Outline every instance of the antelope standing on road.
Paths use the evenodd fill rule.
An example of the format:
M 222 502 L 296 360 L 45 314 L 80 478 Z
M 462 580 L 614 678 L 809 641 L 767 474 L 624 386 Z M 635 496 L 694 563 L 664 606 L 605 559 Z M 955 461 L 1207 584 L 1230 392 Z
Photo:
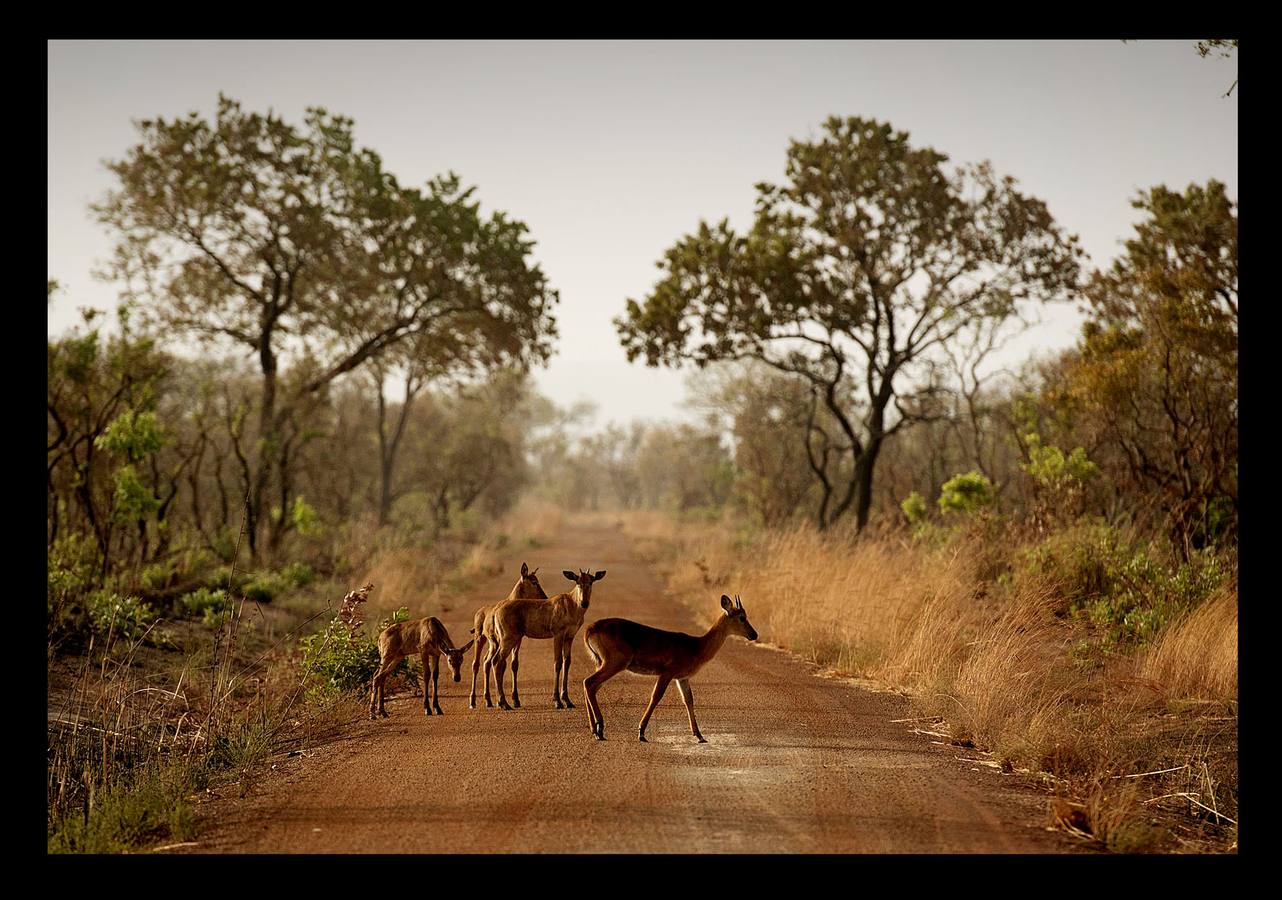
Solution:
M 644 743 L 647 723 L 671 681 L 675 680 L 688 712 L 691 731 L 700 743 L 706 742 L 696 723 L 689 679 L 714 657 L 728 636 L 737 634 L 753 642 L 759 636 L 749 622 L 737 594 L 733 603 L 724 593 L 720 600 L 724 613 L 704 636 L 661 630 L 622 618 L 606 618 L 595 621 L 585 629 L 584 643 L 598 665 L 597 670 L 585 679 L 584 686 L 591 727 L 598 740 L 604 740 L 604 725 L 596 694 L 603 683 L 624 669 L 634 673 L 658 676 L 649 704 L 639 724 L 639 739 Z
M 475 637 L 476 647 L 472 667 L 472 684 L 468 708 L 475 708 L 477 677 L 483 655 L 485 659 L 484 696 L 487 707 L 493 707 L 490 688 L 490 678 L 493 666 L 488 649 L 494 642 L 493 618 L 492 613 L 495 606 L 485 606 L 478 609 L 474 615 L 474 626 L 470 631 Z M 536 577 L 537 567 L 531 572 L 523 561 L 521 568 L 521 577 L 504 600 L 523 599 L 546 600 L 547 596 Z M 515 678 L 519 660 L 514 656 L 513 664 L 514 686 L 514 699 L 519 703 L 515 690 Z
M 387 716 L 384 706 L 384 684 L 388 675 L 403 658 L 418 655 L 422 658 L 424 684 L 424 713 L 431 716 L 434 707 L 436 714 L 443 714 L 439 704 L 439 676 L 440 654 L 445 653 L 455 683 L 460 681 L 463 657 L 474 641 L 469 642 L 461 648 L 455 648 L 453 642 L 443 624 L 435 616 L 393 624 L 383 631 L 378 638 L 380 664 L 372 683 L 370 701 L 370 719 L 376 718 L 376 703 L 378 715 Z
M 500 709 L 510 710 L 504 692 L 503 682 L 507 656 L 518 654 L 523 638 L 552 639 L 554 643 L 555 676 L 553 696 L 556 708 L 574 708 L 568 693 L 568 681 L 573 641 L 589 606 L 593 583 L 604 578 L 606 574 L 604 570 L 593 573 L 581 570 L 577 576 L 571 571 L 563 569 L 563 575 L 576 585 L 570 592 L 562 593 L 545 600 L 507 600 L 496 606 L 493 612 L 495 638 L 491 644 L 491 660 L 495 663 Z M 516 679 L 517 665 L 513 664 L 513 703 L 519 707 Z

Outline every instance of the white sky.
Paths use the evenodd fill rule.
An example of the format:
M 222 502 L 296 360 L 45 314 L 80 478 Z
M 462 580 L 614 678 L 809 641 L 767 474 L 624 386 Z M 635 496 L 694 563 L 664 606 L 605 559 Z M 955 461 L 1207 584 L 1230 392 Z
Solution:
M 960 163 L 991 159 L 999 175 L 1012 175 L 1082 242 L 1095 265 L 1107 265 L 1137 218 L 1129 202 L 1138 190 L 1162 183 L 1176 189 L 1216 177 L 1237 199 L 1237 95 L 1222 97 L 1237 75 L 1237 61 L 1198 57 L 1190 41 L 938 41 L 814 42 L 628 41 L 496 42 L 58 41 L 48 44 L 48 275 L 65 287 L 47 313 L 50 335 L 74 324 L 79 306 L 113 307 L 117 289 L 90 276 L 111 249 L 110 236 L 90 218 L 86 207 L 112 185 L 102 160 L 120 158 L 137 140 L 131 120 L 198 111 L 212 117 L 219 90 L 259 112 L 269 107 L 298 124 L 307 105 L 353 117 L 358 143 L 373 148 L 403 183 L 419 183 L 451 168 L 476 187 L 484 209 L 504 209 L 531 228 L 536 258 L 560 294 L 558 354 L 535 381 L 559 405 L 587 398 L 599 406 L 598 422 L 683 417 L 683 373 L 627 363 L 611 321 L 629 297 L 640 300 L 654 284 L 662 251 L 704 219 L 750 225 L 755 182 L 781 179 L 788 138 L 814 136 L 827 115 L 881 118 Z M 1078 315 L 1063 307 L 1006 352 L 1006 364 L 1075 339 Z

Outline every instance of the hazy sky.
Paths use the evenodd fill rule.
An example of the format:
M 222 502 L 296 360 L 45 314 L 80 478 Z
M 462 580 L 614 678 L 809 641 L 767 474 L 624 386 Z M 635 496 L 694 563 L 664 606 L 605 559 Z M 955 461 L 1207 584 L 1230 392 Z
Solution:
M 112 185 L 102 160 L 118 158 L 137 140 L 131 120 L 198 111 L 212 117 L 219 90 L 259 112 L 270 108 L 299 124 L 305 107 L 319 105 L 354 118 L 357 141 L 376 150 L 402 183 L 418 183 L 452 168 L 477 189 L 484 209 L 502 209 L 530 225 L 537 260 L 559 292 L 559 354 L 536 377 L 540 388 L 560 404 L 588 398 L 600 406 L 599 421 L 682 416 L 683 374 L 627 363 L 611 322 L 628 297 L 640 299 L 653 285 L 662 251 L 704 219 L 749 225 L 757 181 L 781 179 L 788 138 L 814 136 L 829 114 L 880 118 L 962 163 L 987 159 L 1045 202 L 1064 228 L 1079 235 L 1094 264 L 1107 264 L 1137 219 L 1129 203 L 1136 191 L 1162 182 L 1175 189 L 1215 177 L 1237 198 L 1237 94 L 1221 96 L 1237 76 L 1237 60 L 1201 59 L 1190 41 L 951 41 L 803 42 L 635 41 L 495 42 L 59 41 L 48 44 L 48 274 L 66 288 L 49 308 L 49 334 L 75 323 L 79 306 L 112 307 L 117 289 L 90 276 L 95 263 L 109 255 L 110 237 L 88 217 L 87 206 Z M 1064 307 L 1009 351 L 1010 359 L 1073 341 L 1079 317 Z

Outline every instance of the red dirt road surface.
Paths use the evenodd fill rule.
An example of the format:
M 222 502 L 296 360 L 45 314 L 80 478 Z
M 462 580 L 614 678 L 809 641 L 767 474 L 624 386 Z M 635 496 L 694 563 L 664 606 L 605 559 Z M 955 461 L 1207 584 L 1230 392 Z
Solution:
M 901 721 L 914 714 L 904 698 L 817 676 L 813 667 L 784 652 L 734 637 L 692 681 L 697 718 L 708 743 L 695 742 L 676 688 L 667 691 L 640 743 L 635 732 L 655 679 L 623 673 L 599 692 L 608 740 L 599 743 L 590 733 L 581 682 L 594 668 L 582 643 L 582 629 L 576 634 L 570 683 L 574 710 L 557 710 L 552 703 L 552 641 L 524 641 L 520 669 L 521 710 L 468 709 L 471 651 L 462 683 L 441 678 L 443 716 L 424 717 L 420 699 L 406 692 L 387 699 L 388 719 L 353 723 L 342 739 L 297 757 L 276 759 L 277 768 L 245 797 L 204 804 L 201 834 L 188 852 L 275 853 L 487 853 L 491 852 L 980 853 L 1072 852 L 1078 845 L 1045 827 L 1047 799 L 1012 776 L 962 759 L 975 752 L 933 742 Z M 501 574 L 484 580 L 476 594 L 442 612 L 411 609 L 411 615 L 439 614 L 458 645 L 467 641 L 473 609 L 506 596 L 523 560 L 535 565 L 549 594 L 571 587 L 560 571 L 582 567 L 609 572 L 595 588 L 585 622 L 620 615 L 662 628 L 703 633 L 693 612 L 663 592 L 663 584 L 617 528 L 591 529 L 570 521 L 552 545 L 510 555 Z M 718 595 L 742 589 L 727 585 L 708 591 L 707 614 L 717 611 Z M 769 630 L 754 621 L 764 643 Z M 752 596 L 743 601 L 751 620 Z

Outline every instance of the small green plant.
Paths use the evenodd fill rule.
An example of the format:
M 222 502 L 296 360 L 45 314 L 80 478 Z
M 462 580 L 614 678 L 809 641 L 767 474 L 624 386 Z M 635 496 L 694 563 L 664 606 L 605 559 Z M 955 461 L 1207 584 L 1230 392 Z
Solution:
M 311 536 L 320 534 L 323 529 L 319 517 L 314 509 L 300 495 L 295 500 L 290 510 L 291 520 L 299 533 L 304 536 Z
M 291 583 L 280 575 L 266 572 L 255 576 L 243 584 L 240 590 L 249 600 L 267 604 L 291 587 Z
M 142 589 L 154 591 L 163 589 L 171 584 L 176 574 L 174 562 L 162 562 L 148 566 L 141 572 L 139 580 Z
M 144 634 L 155 619 L 155 610 L 136 596 L 121 596 L 113 591 L 101 590 L 89 594 L 87 606 L 90 621 L 94 630 L 103 636 L 111 632 L 132 642 Z
M 314 579 L 314 573 L 311 567 L 304 563 L 293 563 L 280 570 L 279 576 L 291 586 L 297 588 L 305 586 Z
M 368 687 L 378 667 L 380 658 L 376 643 L 360 630 L 351 628 L 336 617 L 325 629 L 301 640 L 304 670 L 308 673 L 310 682 L 308 693 L 313 697 L 342 692 L 358 691 Z
M 201 618 L 206 627 L 214 627 L 221 625 L 231 606 L 227 593 L 220 589 L 201 588 L 183 596 L 179 601 L 179 609 L 187 615 Z
M 49 820 L 47 847 L 48 853 L 121 853 L 161 840 L 184 841 L 194 836 L 194 819 L 192 810 L 186 798 L 198 787 L 199 777 L 191 766 L 180 765 L 164 767 L 152 764 L 137 776 L 95 790 L 85 811 L 73 810 Z
M 928 508 L 925 500 L 919 492 L 913 491 L 901 502 L 900 507 L 910 524 L 917 525 L 925 520 L 928 512 Z
M 995 497 L 991 482 L 983 475 L 976 471 L 956 475 L 942 486 L 938 504 L 943 513 L 972 513 L 992 503 Z

